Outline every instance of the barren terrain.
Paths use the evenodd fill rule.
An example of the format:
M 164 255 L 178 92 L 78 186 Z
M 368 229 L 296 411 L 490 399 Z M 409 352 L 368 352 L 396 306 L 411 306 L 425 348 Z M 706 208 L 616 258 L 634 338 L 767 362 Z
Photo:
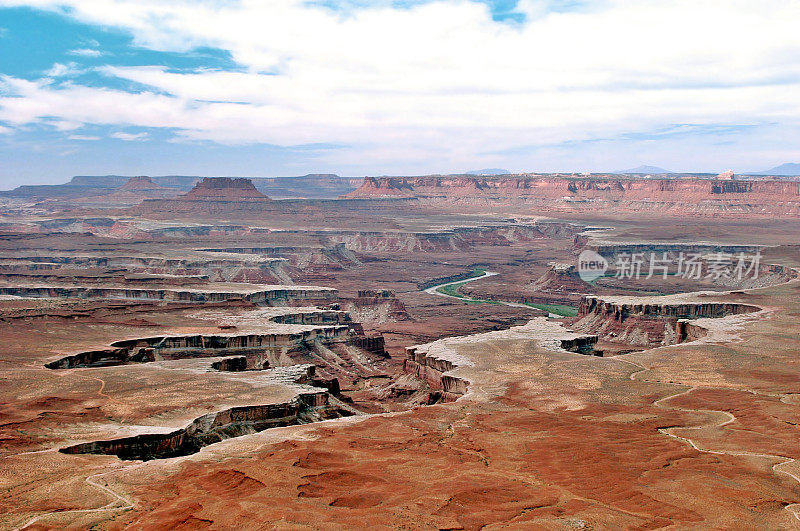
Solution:
M 800 323 L 800 258 L 796 220 L 779 220 L 774 213 L 796 214 L 795 183 L 776 192 L 768 181 L 742 189 L 696 180 L 685 185 L 697 192 L 687 200 L 678 188 L 657 202 L 658 221 L 643 216 L 654 184 L 615 192 L 612 198 L 597 183 L 576 188 L 594 207 L 564 202 L 560 185 L 513 192 L 477 180 L 433 185 L 431 180 L 368 180 L 346 199 L 275 199 L 244 180 L 206 180 L 180 195 L 144 178 L 105 192 L 118 199 L 100 208 L 94 200 L 7 199 L 0 227 L 0 470 L 0 528 L 119 527 L 412 528 L 792 528 L 800 525 Z M 632 253 L 761 254 L 756 278 L 621 278 L 619 257 Z M 587 283 L 574 269 L 579 253 L 596 251 L 611 264 L 607 275 Z M 139 188 L 152 196 L 127 207 L 130 192 Z M 687 212 L 704 216 L 702 222 L 687 222 Z M 773 192 L 787 199 L 775 205 Z

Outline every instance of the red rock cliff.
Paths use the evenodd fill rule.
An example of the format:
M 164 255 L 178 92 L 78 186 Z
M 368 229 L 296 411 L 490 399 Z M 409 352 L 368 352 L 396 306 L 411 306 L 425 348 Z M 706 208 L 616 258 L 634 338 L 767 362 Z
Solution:
M 427 203 L 436 202 L 465 204 L 479 206 L 502 205 L 534 208 L 544 212 L 574 213 L 601 212 L 608 214 L 639 212 L 649 215 L 657 213 L 685 215 L 689 214 L 715 216 L 719 215 L 785 217 L 800 217 L 800 182 L 778 181 L 704 179 L 695 177 L 647 179 L 622 177 L 613 175 L 570 176 L 525 174 L 523 175 L 489 177 L 451 176 L 387 177 L 365 179 L 361 187 L 343 197 L 356 198 L 385 197 L 415 197 Z
M 486 196 L 528 196 L 538 198 L 597 198 L 676 200 L 745 199 L 773 197 L 788 200 L 800 201 L 800 182 L 774 181 L 738 181 L 691 178 L 671 179 L 634 179 L 611 176 L 582 178 L 574 177 L 524 175 L 512 177 L 503 176 L 499 177 L 439 176 L 366 178 L 361 187 L 347 195 L 347 197 L 404 196 L 463 196 L 467 195 Z

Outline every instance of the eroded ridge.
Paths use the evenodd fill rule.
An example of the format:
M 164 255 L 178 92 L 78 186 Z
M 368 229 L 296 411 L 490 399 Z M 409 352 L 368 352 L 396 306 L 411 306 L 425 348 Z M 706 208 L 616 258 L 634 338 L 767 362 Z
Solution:
M 180 359 L 195 357 L 213 357 L 223 355 L 245 354 L 250 368 L 269 368 L 270 353 L 273 357 L 278 354 L 305 348 L 316 342 L 324 344 L 349 341 L 358 342 L 359 338 L 349 325 L 335 325 L 294 333 L 282 334 L 210 335 L 160 336 L 118 341 L 111 344 L 113 348 L 79 353 L 46 364 L 46 368 L 55 369 L 81 368 Z
M 442 339 L 426 344 L 407 347 L 404 369 L 440 392 L 431 394 L 431 404 L 438 401 L 451 402 L 468 394 L 470 382 L 469 378 L 454 372 L 460 367 L 470 367 L 476 365 L 473 361 L 457 352 L 458 346 L 492 340 L 519 339 L 535 341 L 544 350 L 571 352 L 586 355 L 597 355 L 594 347 L 598 338 L 594 335 L 575 333 L 563 327 L 560 323 L 540 317 L 531 320 L 525 325 L 512 327 L 506 330 L 489 332 L 468 336 Z
M 698 319 L 718 319 L 730 316 L 757 312 L 763 309 L 758 306 L 735 302 L 704 302 L 693 301 L 685 296 L 657 297 L 610 297 L 584 296 L 581 302 L 577 319 L 570 327 L 576 330 L 598 334 L 600 341 L 615 350 L 614 345 L 625 345 L 639 349 L 671 345 L 699 339 L 707 334 L 706 328 L 697 323 Z
M 198 303 L 243 300 L 259 304 L 280 305 L 300 301 L 304 302 L 333 301 L 337 299 L 336 289 L 308 286 L 256 286 L 250 287 L 234 286 L 227 289 L 217 289 L 212 288 L 198 289 L 134 288 L 128 287 L 70 286 L 36 285 L 18 286 L 0 286 L 0 295 L 10 295 L 20 297 L 53 298 L 105 299 L 192 302 Z
M 227 373 L 255 371 L 248 379 L 257 389 L 276 386 L 297 390 L 293 399 L 281 403 L 240 405 L 199 417 L 185 427 L 168 433 L 146 433 L 118 439 L 83 443 L 62 449 L 62 453 L 90 453 L 116 455 L 124 459 L 148 460 L 189 455 L 210 444 L 276 427 L 304 424 L 363 413 L 361 407 L 376 408 L 369 397 L 360 396 L 354 401 L 351 395 L 342 392 L 341 377 L 347 381 L 348 391 L 352 392 L 354 383 L 382 375 L 382 362 L 388 359 L 382 336 L 367 336 L 359 323 L 353 322 L 348 312 L 318 308 L 263 308 L 240 309 L 238 314 L 221 317 L 225 311 L 201 309 L 190 314 L 194 319 L 216 321 L 218 328 L 235 330 L 243 326 L 249 333 L 168 335 L 120 340 L 112 343 L 108 349 L 88 351 L 62 358 L 46 364 L 49 369 L 97 368 L 125 364 L 160 362 L 160 367 L 177 371 L 185 370 L 216 371 Z M 213 358 L 209 364 L 191 360 L 196 358 Z M 176 362 L 189 359 L 190 364 Z
M 111 348 L 87 351 L 61 358 L 45 364 L 48 369 L 87 368 L 183 359 L 225 356 L 239 356 L 236 358 L 215 362 L 212 367 L 219 370 L 258 370 L 291 363 L 293 359 L 317 355 L 318 363 L 330 365 L 319 351 L 323 349 L 329 351 L 355 349 L 383 358 L 387 357 L 383 335 L 367 336 L 361 324 L 352 321 L 348 312 L 313 308 L 270 308 L 250 311 L 248 318 L 222 319 L 218 328 L 235 330 L 238 324 L 267 322 L 256 326 L 266 331 L 245 333 L 168 335 L 120 340 L 110 344 Z M 214 318 L 216 314 L 198 312 L 195 316 L 202 319 Z
M 353 415 L 354 409 L 342 405 L 333 405 L 328 391 L 309 385 L 314 383 L 315 367 L 311 365 L 298 365 L 270 370 L 269 380 L 297 384 L 298 394 L 291 400 L 280 403 L 234 407 L 199 417 L 184 428 L 167 433 L 145 434 L 110 440 L 83 443 L 60 449 L 63 454 L 97 454 L 114 455 L 125 460 L 150 460 L 184 456 L 196 453 L 206 446 L 232 438 L 259 432 L 272 428 L 310 423 Z

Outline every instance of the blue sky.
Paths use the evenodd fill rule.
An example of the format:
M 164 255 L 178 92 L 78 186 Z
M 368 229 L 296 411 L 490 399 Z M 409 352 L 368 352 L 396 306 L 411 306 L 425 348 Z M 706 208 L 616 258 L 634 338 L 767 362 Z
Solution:
M 677 171 L 761 170 L 800 158 L 800 37 L 793 24 L 800 18 L 800 1 L 778 0 L 768 3 L 695 0 L 559 0 L 317 1 L 195 0 L 0 0 L 0 190 L 23 184 L 63 182 L 75 174 L 297 175 L 314 172 L 360 175 L 449 173 L 496 166 L 514 171 L 608 171 L 649 163 Z

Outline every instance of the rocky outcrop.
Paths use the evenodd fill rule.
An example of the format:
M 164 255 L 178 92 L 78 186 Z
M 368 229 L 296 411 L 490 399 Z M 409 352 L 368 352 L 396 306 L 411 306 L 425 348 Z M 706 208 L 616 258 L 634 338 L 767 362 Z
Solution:
M 137 207 L 128 210 L 131 214 L 148 216 L 153 215 L 174 220 L 177 215 L 189 215 L 195 219 L 199 216 L 212 216 L 222 214 L 227 218 L 229 214 L 234 213 L 240 216 L 249 213 L 256 215 L 275 208 L 273 201 L 267 196 L 257 190 L 250 179 L 240 178 L 228 178 L 217 177 L 202 179 L 188 192 L 173 199 L 146 199 Z
M 176 197 L 180 192 L 173 188 L 164 187 L 153 182 L 151 178 L 146 176 L 131 177 L 124 185 L 109 193 L 105 193 L 98 195 L 91 195 L 81 198 L 73 200 L 73 202 L 87 207 L 98 207 L 103 208 L 127 206 L 135 205 L 146 199 L 168 199 Z
M 580 300 L 582 296 L 595 290 L 593 286 L 581 279 L 575 265 L 558 263 L 552 265 L 545 274 L 523 288 L 522 293 L 525 300 L 522 302 L 535 303 L 553 303 L 573 306 Z
M 455 250 L 468 250 L 479 245 L 495 245 L 504 246 L 518 243 L 533 242 L 545 239 L 558 239 L 571 238 L 581 231 L 582 227 L 573 223 L 555 222 L 520 223 L 511 219 L 503 223 L 473 227 L 459 227 L 430 232 L 341 230 L 333 231 L 303 231 L 301 235 L 305 241 L 315 242 L 320 248 L 318 252 L 338 261 L 357 261 L 352 252 L 376 253 L 381 252 L 451 252 Z M 204 250 L 241 254 L 262 254 L 268 256 L 290 256 L 302 252 L 307 253 L 313 249 L 290 246 L 275 246 L 273 247 L 230 247 Z
M 183 429 L 164 434 L 146 434 L 105 441 L 88 442 L 63 448 L 60 452 L 68 454 L 98 454 L 113 455 L 126 460 L 147 460 L 168 458 L 194 454 L 204 447 L 226 439 L 259 432 L 276 427 L 304 424 L 351 415 L 349 411 L 329 405 L 329 397 L 326 391 L 300 393 L 295 399 L 284 403 L 236 407 L 199 417 Z
M 286 305 L 293 302 L 329 302 L 339 299 L 336 290 L 325 288 L 299 287 L 282 287 L 271 289 L 244 289 L 240 291 L 188 290 L 162 289 L 143 289 L 88 286 L 0 286 L 0 295 L 12 295 L 22 297 L 100 299 L 140 300 L 186 302 L 202 303 L 207 302 L 218 302 L 234 300 L 244 300 L 255 303 L 269 305 Z
M 417 378 L 426 382 L 436 392 L 434 396 L 436 401 L 451 402 L 466 394 L 468 387 L 468 381 L 445 373 L 454 369 L 459 365 L 451 361 L 429 353 L 428 345 L 422 345 L 406 348 L 406 358 L 404 362 L 404 371 L 412 374 Z
M 269 353 L 287 352 L 296 349 L 307 349 L 316 342 L 324 344 L 355 341 L 357 337 L 352 328 L 346 325 L 334 325 L 293 333 L 288 333 L 233 335 L 206 335 L 160 336 L 117 341 L 110 345 L 114 348 L 80 353 L 62 358 L 46 364 L 47 369 L 65 369 L 114 365 L 138 362 L 147 362 L 202 357 L 214 357 L 222 355 L 243 354 L 247 357 L 247 368 L 263 369 L 271 357 Z M 380 351 L 383 352 L 381 340 Z
M 154 349 L 141 348 L 134 351 L 128 348 L 114 348 L 108 349 L 88 351 L 62 358 L 44 365 L 51 369 L 66 369 L 84 367 L 99 367 L 129 363 L 138 363 L 155 361 L 155 353 Z
M 344 312 L 335 310 L 318 310 L 308 311 L 291 312 L 277 315 L 269 318 L 270 321 L 282 324 L 316 325 L 349 324 L 353 326 L 357 324 L 352 322 L 351 316 Z
M 388 353 L 385 350 L 385 339 L 381 334 L 376 336 L 355 336 L 348 341 L 348 344 L 355 346 L 361 349 L 378 355 L 385 358 L 389 357 Z
M 741 253 L 748 255 L 753 255 L 763 250 L 763 246 L 747 245 L 739 245 L 708 243 L 669 243 L 647 242 L 613 243 L 608 243 L 600 241 L 591 241 L 591 235 L 582 234 L 575 237 L 574 241 L 577 249 L 588 248 L 609 259 L 613 259 L 620 255 L 628 255 L 641 254 L 649 258 L 650 253 L 654 253 L 659 256 L 666 252 L 670 256 L 677 257 L 678 253 L 691 254 L 701 254 L 724 253 L 734 255 Z
M 242 178 L 208 177 L 203 179 L 194 186 L 194 188 L 184 195 L 178 196 L 181 201 L 254 201 L 258 202 L 271 201 L 268 197 L 256 189 L 253 183 L 250 179 Z
M 294 283 L 288 273 L 293 272 L 289 261 L 278 256 L 240 256 L 234 253 L 199 251 L 187 252 L 185 256 L 166 257 L 156 256 L 107 256 L 53 255 L 43 254 L 34 256 L 26 255 L 0 257 L 0 270 L 6 274 L 28 274 L 32 272 L 51 271 L 62 269 L 69 270 L 63 275 L 76 281 L 77 269 L 100 268 L 105 269 L 109 275 L 116 276 L 122 281 L 138 274 L 155 275 L 168 275 L 170 284 L 180 283 L 182 278 L 200 278 L 215 282 L 244 282 L 262 284 L 289 284 Z M 142 281 L 143 276 L 136 279 Z
M 237 356 L 235 357 L 231 357 L 212 363 L 211 367 L 215 370 L 227 372 L 238 372 L 246 370 L 248 362 L 246 356 Z
M 342 299 L 342 306 L 357 322 L 379 324 L 389 322 L 405 321 L 410 319 L 405 307 L 402 302 L 397 299 L 394 292 L 390 290 L 359 290 L 356 298 Z
M 703 336 L 705 332 L 691 322 L 703 318 L 721 318 L 726 316 L 760 311 L 759 307 L 740 303 L 728 302 L 686 302 L 655 298 L 612 298 L 605 300 L 595 296 L 586 296 L 581 300 L 577 320 L 570 327 L 575 330 L 597 334 L 601 340 L 616 343 L 622 343 L 637 347 L 649 347 L 669 345 L 693 340 Z
M 470 381 L 453 372 L 460 367 L 468 367 L 474 365 L 472 361 L 461 355 L 453 348 L 460 344 L 474 344 L 477 338 L 518 339 L 535 341 L 543 350 L 572 352 L 584 355 L 603 355 L 593 349 L 599 338 L 595 335 L 575 333 L 565 328 L 560 324 L 549 321 L 542 316 L 531 320 L 524 325 L 513 327 L 508 329 L 468 336 L 441 339 L 430 343 L 406 347 L 406 358 L 404 362 L 404 371 L 427 383 L 430 388 L 434 390 L 431 397 L 436 401 L 453 401 L 466 394 L 469 388 Z
M 720 173 L 717 177 L 718 180 L 733 180 L 735 175 L 733 169 Z
M 586 296 L 581 301 L 579 308 L 579 316 L 585 316 L 590 314 L 599 315 L 611 318 L 616 321 L 622 322 L 631 317 L 637 316 L 650 317 L 660 317 L 680 319 L 719 318 L 724 316 L 759 311 L 758 307 L 741 303 L 723 302 L 688 302 L 684 303 L 674 302 L 660 302 L 654 299 L 652 302 L 636 301 L 632 298 L 628 298 L 629 302 L 624 299 L 606 301 L 596 296 Z
M 460 228 L 438 232 L 423 232 L 419 233 L 407 232 L 342 232 L 330 235 L 330 240 L 344 244 L 346 248 L 353 251 L 374 253 L 379 252 L 450 252 L 455 250 L 466 251 L 476 245 L 490 242 L 501 245 L 517 241 L 528 241 L 545 237 L 532 227 L 498 227 Z
M 591 355 L 602 356 L 602 352 L 596 351 L 595 346 L 598 340 L 598 337 L 594 335 L 582 335 L 584 336 L 568 337 L 559 339 L 561 350 L 587 355 Z
M 708 331 L 691 320 L 687 319 L 679 319 L 676 324 L 675 333 L 675 343 L 680 343 L 693 341 L 705 337 L 708 333 Z
M 216 371 L 231 372 L 239 372 L 247 370 L 247 356 L 234 356 L 236 357 L 222 359 L 211 364 L 211 368 Z

